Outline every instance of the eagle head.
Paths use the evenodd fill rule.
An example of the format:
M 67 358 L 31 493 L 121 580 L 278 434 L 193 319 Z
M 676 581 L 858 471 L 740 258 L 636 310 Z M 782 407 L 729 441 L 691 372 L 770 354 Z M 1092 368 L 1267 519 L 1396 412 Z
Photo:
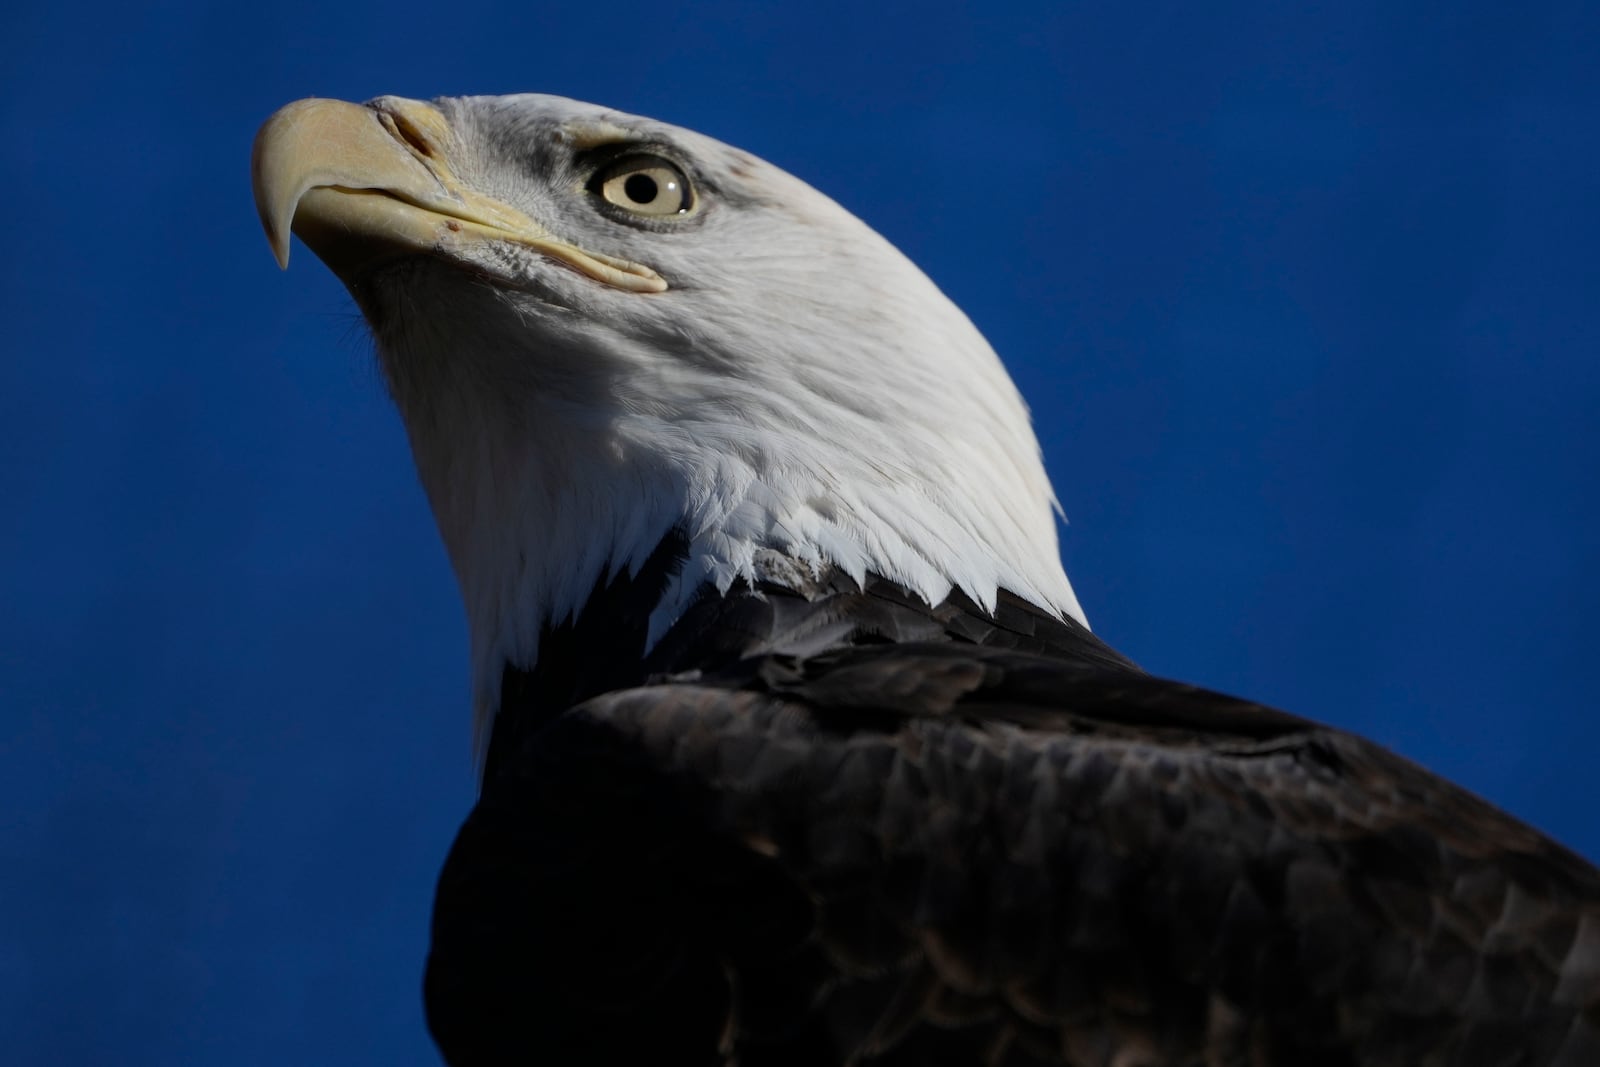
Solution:
M 336 273 L 353 295 L 369 327 L 467 605 L 480 721 L 493 713 L 503 667 L 533 665 L 541 631 L 578 613 L 597 586 L 638 569 L 667 536 L 681 537 L 686 556 L 650 616 L 647 644 L 662 635 L 695 595 L 762 577 L 766 559 L 892 580 L 936 605 L 955 588 L 991 608 L 1000 589 L 1083 620 L 1057 552 L 1053 496 L 1023 402 L 994 352 L 966 317 L 918 269 L 866 225 L 807 184 L 749 154 L 682 128 L 555 96 L 523 95 L 418 101 L 385 96 L 361 105 L 311 98 L 284 107 L 260 129 L 252 170 L 260 215 L 279 263 L 287 265 L 291 229 Z

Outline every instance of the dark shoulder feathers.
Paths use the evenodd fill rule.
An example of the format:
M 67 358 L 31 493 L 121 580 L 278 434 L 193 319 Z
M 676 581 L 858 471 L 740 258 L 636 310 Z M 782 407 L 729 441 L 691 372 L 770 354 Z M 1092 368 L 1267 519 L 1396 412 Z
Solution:
M 1380 1064 L 1588 1065 L 1600 1063 L 1600 874 L 1580 859 L 1474 797 L 1368 742 L 1267 708 L 1147 676 L 1081 628 L 1004 597 L 992 617 L 959 597 L 930 609 L 888 583 L 825 576 L 805 595 L 749 587 L 700 601 L 649 657 L 559 699 L 536 678 L 508 679 L 507 693 L 542 696 L 550 705 L 508 709 L 522 726 L 497 732 L 492 772 L 442 874 L 427 983 L 430 1025 L 450 1063 L 955 1064 L 1189 1065 Z

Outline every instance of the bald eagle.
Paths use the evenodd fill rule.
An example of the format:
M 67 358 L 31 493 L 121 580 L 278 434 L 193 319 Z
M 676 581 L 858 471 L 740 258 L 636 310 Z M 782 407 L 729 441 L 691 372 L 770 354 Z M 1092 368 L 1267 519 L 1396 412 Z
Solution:
M 1053 497 L 1022 400 L 987 342 L 926 277 L 872 230 L 809 186 L 751 155 L 678 127 L 552 96 L 496 98 L 296 102 L 272 116 L 257 136 L 252 172 L 263 225 L 282 265 L 294 232 L 341 278 L 369 325 L 468 610 L 482 788 L 440 875 L 424 989 L 429 1027 L 449 1064 L 1028 1065 L 1600 1065 L 1600 871 L 1470 794 L 1365 740 L 1263 706 L 1150 676 L 1092 634 L 1058 558 Z

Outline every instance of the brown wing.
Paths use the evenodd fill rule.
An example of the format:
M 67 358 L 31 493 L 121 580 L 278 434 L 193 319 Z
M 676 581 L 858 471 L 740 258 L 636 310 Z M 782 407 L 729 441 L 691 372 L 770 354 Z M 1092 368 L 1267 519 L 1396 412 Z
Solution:
M 1600 1065 L 1600 875 L 1581 860 L 1472 796 L 1369 743 L 1267 709 L 1134 673 L 955 643 L 859 647 L 805 659 L 765 656 L 694 681 L 645 686 L 594 698 L 521 741 L 463 829 L 441 880 L 427 984 L 430 1024 L 450 1063 L 952 1064 L 1195 1065 L 1251 1064 Z

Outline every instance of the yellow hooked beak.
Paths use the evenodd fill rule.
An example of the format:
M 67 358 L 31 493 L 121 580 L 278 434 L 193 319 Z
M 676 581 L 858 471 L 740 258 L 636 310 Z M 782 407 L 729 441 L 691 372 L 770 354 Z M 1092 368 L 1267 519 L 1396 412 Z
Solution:
M 386 96 L 369 107 L 329 99 L 306 99 L 287 105 L 268 119 L 256 136 L 252 160 L 253 191 L 262 223 L 279 266 L 287 268 L 291 229 L 346 282 L 368 268 L 406 254 L 448 254 L 477 242 L 508 242 L 531 248 L 597 281 L 632 292 L 662 292 L 668 287 L 664 278 L 647 266 L 580 248 L 554 235 L 525 213 L 465 186 L 452 172 L 449 153 L 454 141 L 444 115 L 426 103 Z

